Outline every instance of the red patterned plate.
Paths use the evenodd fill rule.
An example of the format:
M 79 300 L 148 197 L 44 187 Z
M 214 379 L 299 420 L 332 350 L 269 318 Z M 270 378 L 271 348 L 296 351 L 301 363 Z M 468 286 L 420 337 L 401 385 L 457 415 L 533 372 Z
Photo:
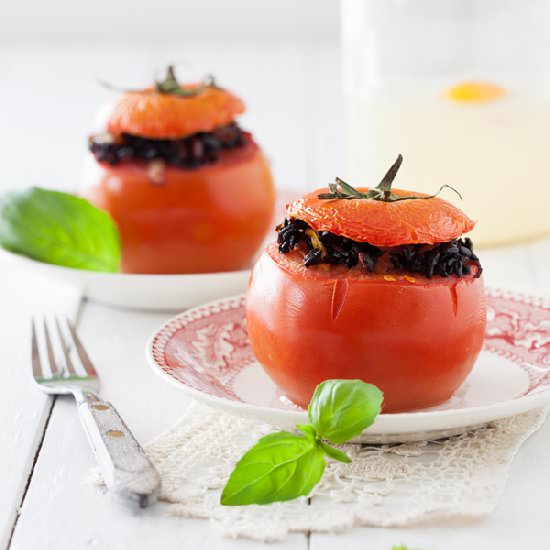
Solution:
M 488 292 L 488 321 L 485 346 L 470 376 L 448 401 L 439 406 L 412 412 L 380 415 L 373 426 L 361 436 L 361 441 L 381 442 L 443 437 L 462 432 L 482 424 L 550 404 L 550 304 L 543 299 L 494 290 Z M 147 347 L 148 360 L 157 373 L 193 397 L 210 405 L 243 416 L 260 420 L 278 426 L 290 428 L 306 420 L 306 412 L 288 401 L 278 390 L 254 358 L 247 336 L 243 295 L 220 300 L 188 310 L 168 322 L 155 333 Z

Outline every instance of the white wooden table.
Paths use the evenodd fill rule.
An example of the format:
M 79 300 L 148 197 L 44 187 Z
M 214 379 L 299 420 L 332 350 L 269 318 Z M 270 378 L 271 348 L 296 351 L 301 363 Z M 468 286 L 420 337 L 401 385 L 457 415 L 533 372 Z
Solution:
M 86 481 L 94 462 L 71 400 L 60 398 L 53 400 L 40 394 L 30 383 L 30 315 L 45 311 L 56 311 L 74 319 L 102 378 L 104 397 L 115 403 L 140 441 L 145 442 L 169 426 L 180 416 L 189 400 L 152 373 L 144 358 L 144 345 L 150 334 L 171 313 L 161 312 L 150 313 L 108 308 L 81 300 L 78 290 L 43 281 L 33 274 L 0 268 L 0 368 L 3 374 L 0 389 L 0 549 L 9 545 L 15 550 L 101 548 L 164 549 L 260 549 L 260 543 L 222 539 L 206 521 L 168 517 L 162 505 L 135 515 L 100 493 Z M 263 46 L 170 46 L 154 49 L 79 49 L 71 51 L 0 50 L 0 106 L 11 106 L 1 113 L 3 124 L 10 132 L 0 132 L 0 151 L 10 151 L 3 157 L 0 188 L 38 184 L 74 189 L 78 179 L 80 161 L 91 114 L 105 92 L 94 85 L 89 75 L 105 75 L 121 84 L 165 59 L 191 58 L 246 95 L 251 110 L 246 120 L 274 159 L 275 176 L 282 186 L 317 184 L 342 172 L 338 53 L 333 43 L 264 44 Z M 550 540 L 549 508 L 550 504 L 550 423 L 546 424 L 519 452 L 500 508 L 487 520 L 400 529 L 359 529 L 339 535 L 293 534 L 280 546 L 286 549 L 327 549 L 335 547 L 363 550 L 388 550 L 398 542 L 424 549 L 459 550 L 467 549 L 500 550 L 547 548 Z M 487 285 L 525 290 L 550 296 L 550 239 L 526 245 L 481 251 Z M 55 83 L 51 75 L 71 72 L 71 77 Z M 33 87 L 40 82 L 41 94 Z

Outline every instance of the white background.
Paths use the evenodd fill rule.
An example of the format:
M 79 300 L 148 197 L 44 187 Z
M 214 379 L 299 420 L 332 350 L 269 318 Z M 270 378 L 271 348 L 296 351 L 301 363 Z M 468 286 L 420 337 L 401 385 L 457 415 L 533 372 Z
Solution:
M 213 73 L 219 81 L 244 99 L 248 109 L 241 121 L 246 128 L 252 130 L 272 162 L 277 182 L 281 187 L 305 187 L 333 178 L 341 163 L 340 106 L 339 5 L 337 0 L 260 0 L 130 1 L 5 1 L 0 3 L 0 154 L 2 161 L 0 188 L 22 187 L 31 184 L 75 190 L 79 185 L 82 161 L 96 111 L 113 93 L 102 88 L 96 80 L 101 78 L 121 87 L 142 86 L 150 83 L 155 73 L 169 62 L 183 62 L 182 79 Z M 319 141 L 330 138 L 336 144 L 327 166 L 313 167 Z M 322 118 L 313 114 L 323 110 Z
M 92 2 L 77 0 L 19 0 L 12 2 L 4 1 L 0 6 L 0 40 L 5 43 L 70 43 L 132 42 L 140 44 L 194 40 L 250 41 L 254 45 L 258 40 L 273 39 L 278 41 L 310 39 L 337 39 L 339 26 L 339 1 L 334 0 L 157 0 L 150 2 L 131 0 L 96 0 Z

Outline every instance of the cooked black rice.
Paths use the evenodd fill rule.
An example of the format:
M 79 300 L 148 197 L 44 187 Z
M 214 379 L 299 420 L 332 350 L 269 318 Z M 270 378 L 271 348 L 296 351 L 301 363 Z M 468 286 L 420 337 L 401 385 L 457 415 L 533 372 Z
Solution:
M 162 139 L 151 139 L 124 133 L 116 140 L 108 134 L 89 137 L 89 149 L 97 161 L 115 165 L 129 161 L 144 161 L 163 160 L 167 164 L 185 168 L 194 168 L 217 161 L 221 151 L 241 147 L 245 142 L 243 132 L 239 126 L 234 122 L 210 132 L 199 132 L 181 139 L 174 140 Z
M 277 227 L 279 249 L 280 253 L 287 253 L 299 246 L 304 252 L 304 263 L 307 267 L 318 264 L 342 264 L 350 268 L 361 262 L 368 272 L 373 272 L 378 261 L 384 254 L 388 254 L 388 271 L 414 273 L 420 274 L 430 278 L 435 275 L 445 277 L 453 276 L 461 277 L 472 273 L 472 265 L 477 267 L 474 273 L 475 278 L 481 276 L 482 270 L 479 260 L 473 251 L 473 244 L 470 238 L 454 239 L 449 242 L 439 243 L 431 245 L 425 244 L 404 245 L 387 249 L 381 249 L 365 242 L 357 242 L 327 231 L 314 231 L 306 222 L 296 219 L 285 219 L 284 223 Z M 314 246 L 316 238 L 322 246 Z

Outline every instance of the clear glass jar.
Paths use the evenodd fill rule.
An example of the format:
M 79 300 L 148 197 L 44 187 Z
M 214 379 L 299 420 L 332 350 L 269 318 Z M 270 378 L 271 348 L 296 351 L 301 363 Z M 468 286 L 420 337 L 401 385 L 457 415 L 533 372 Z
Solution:
M 395 187 L 435 193 L 443 183 L 461 190 L 464 199 L 460 206 L 479 223 L 473 233 L 477 245 L 516 241 L 550 233 L 550 177 L 547 170 L 547 160 L 550 156 L 550 1 L 536 0 L 342 0 L 344 81 L 347 110 L 347 176 L 351 182 L 370 185 L 377 182 L 400 152 L 405 159 Z

